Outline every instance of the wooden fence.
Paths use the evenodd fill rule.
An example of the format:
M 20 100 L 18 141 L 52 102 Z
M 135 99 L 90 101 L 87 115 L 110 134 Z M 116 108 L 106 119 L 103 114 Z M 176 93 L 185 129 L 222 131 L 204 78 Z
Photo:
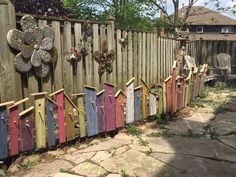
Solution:
M 0 1 L 1 14 L 0 21 L 1 26 L 0 33 L 2 41 L 0 48 L 0 79 L 2 83 L 0 87 L 0 102 L 11 100 L 18 100 L 28 96 L 32 93 L 44 91 L 51 93 L 56 90 L 64 88 L 68 94 L 82 91 L 84 85 L 90 85 L 101 89 L 105 80 L 117 84 L 119 88 L 124 88 L 124 84 L 133 77 L 137 78 L 142 77 L 148 84 L 155 83 L 160 83 L 161 79 L 165 79 L 170 73 L 175 56 L 179 46 L 179 42 L 172 39 L 158 37 L 156 32 L 135 31 L 119 29 L 115 29 L 113 20 L 108 21 L 103 23 L 91 21 L 87 21 L 92 27 L 93 32 L 92 36 L 88 37 L 89 43 L 89 50 L 88 55 L 81 61 L 77 63 L 76 72 L 72 73 L 72 64 L 66 60 L 70 55 L 70 51 L 71 47 L 79 48 L 81 42 L 79 41 L 84 37 L 84 32 L 81 28 L 85 21 L 75 20 L 67 20 L 60 18 L 38 16 L 34 16 L 37 21 L 39 26 L 49 25 L 53 28 L 55 35 L 54 45 L 58 54 L 57 63 L 52 66 L 53 70 L 47 78 L 43 79 L 37 79 L 32 72 L 25 74 L 19 74 L 14 67 L 14 58 L 16 53 L 8 46 L 6 39 L 7 32 L 11 29 L 20 28 L 19 21 L 23 14 L 17 14 L 15 21 L 14 9 L 10 1 L 4 0 Z M 92 58 L 93 52 L 97 50 L 101 51 L 102 42 L 107 40 L 109 50 L 112 49 L 115 51 L 115 60 L 113 63 L 113 72 L 107 76 L 103 75 L 100 83 L 98 73 L 98 65 Z M 124 46 L 119 42 L 123 38 L 127 34 L 127 42 Z
M 216 61 L 216 58 L 217 54 L 222 53 L 227 53 L 231 56 L 232 64 L 236 64 L 236 52 L 235 54 L 236 48 L 236 41 L 216 41 L 218 40 L 212 41 L 204 40 L 200 40 L 198 41 L 194 41 L 187 44 L 187 48 L 188 54 L 192 56 L 196 59 L 196 63 L 199 65 L 204 64 L 202 63 L 207 63 L 210 65 L 208 66 L 213 66 Z M 232 72 L 236 73 L 236 69 L 232 68 Z

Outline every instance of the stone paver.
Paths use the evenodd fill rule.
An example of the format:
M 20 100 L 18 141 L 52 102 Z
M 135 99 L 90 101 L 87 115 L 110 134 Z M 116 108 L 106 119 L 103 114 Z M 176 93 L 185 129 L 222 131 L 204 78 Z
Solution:
M 83 176 L 76 175 L 65 173 L 56 173 L 58 174 L 50 175 L 50 177 L 81 177 Z
M 101 151 L 108 150 L 112 150 L 114 149 L 122 146 L 131 144 L 133 142 L 129 139 L 121 139 L 123 140 L 115 139 L 110 139 L 112 140 L 105 141 L 100 143 L 100 144 L 92 146 L 89 147 L 78 151 L 79 152 L 92 152 Z
M 216 161 L 204 158 L 193 156 L 187 155 L 173 154 L 153 153 L 151 156 L 168 164 L 173 165 L 173 166 L 186 171 L 187 173 L 197 177 L 206 177 L 210 176 L 219 177 L 235 177 L 236 172 L 236 163 L 229 163 Z
M 49 163 L 42 163 L 31 169 L 27 172 L 22 171 L 17 174 L 17 176 L 32 177 L 46 177 L 52 174 L 54 174 L 60 172 L 63 168 L 63 170 L 67 170 L 73 167 L 74 166 L 70 163 L 64 160 L 56 160 Z
M 119 156 L 115 156 L 109 159 L 105 160 L 101 163 L 101 166 L 108 171 L 114 173 L 121 173 L 121 172 L 131 176 L 149 177 L 164 176 L 184 176 L 180 171 L 165 164 L 159 161 L 158 161 L 151 157 L 146 155 L 146 154 L 133 149 L 132 149 Z
M 78 164 L 87 160 L 91 158 L 95 155 L 96 152 L 93 152 L 85 153 L 76 152 L 71 154 L 66 154 L 60 158 L 68 160 L 76 164 Z
M 122 177 L 122 175 L 120 174 L 110 174 L 105 177 Z
M 113 153 L 104 151 L 100 151 L 96 153 L 96 155 L 91 158 L 91 160 L 97 163 L 98 163 L 106 159 L 111 157 L 113 155 L 111 154 Z
M 227 136 L 222 136 L 218 137 L 219 140 L 228 145 L 236 149 L 236 135 L 229 135 Z
M 70 170 L 78 174 L 91 177 L 95 177 L 104 176 L 107 172 L 101 167 L 92 163 L 88 162 L 84 162 L 73 168 Z
M 190 154 L 198 156 L 213 158 L 217 158 L 234 162 L 236 162 L 236 151 L 233 149 L 224 145 L 216 140 L 212 140 L 208 138 L 204 137 L 199 138 L 195 138 L 181 137 L 175 136 L 175 137 L 163 139 L 164 138 L 155 138 L 151 140 L 147 141 L 149 142 L 149 147 L 153 149 L 153 151 L 157 152 L 172 153 L 186 154 Z

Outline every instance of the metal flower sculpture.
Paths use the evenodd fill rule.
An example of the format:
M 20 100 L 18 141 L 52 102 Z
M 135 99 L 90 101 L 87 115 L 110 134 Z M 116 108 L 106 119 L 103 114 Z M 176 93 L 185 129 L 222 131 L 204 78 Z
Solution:
M 7 40 L 9 45 L 14 49 L 21 52 L 16 55 L 15 60 L 15 66 L 18 71 L 22 73 L 28 73 L 32 67 L 34 72 L 37 77 L 42 78 L 46 77 L 49 73 L 50 67 L 49 62 L 56 62 L 54 55 L 57 54 L 56 53 L 53 47 L 54 35 L 52 28 L 47 25 L 41 28 L 38 27 L 36 20 L 32 16 L 28 15 L 24 15 L 21 20 L 20 23 L 22 31 L 15 29 L 10 30 L 7 35 Z
M 112 73 L 113 67 L 112 69 L 112 64 L 114 60 L 115 56 L 115 54 L 114 50 L 112 50 L 108 51 L 108 45 L 107 41 L 103 41 L 102 47 L 102 51 L 100 52 L 101 51 L 96 51 L 93 53 L 93 57 L 95 61 L 99 64 L 98 73 L 100 77 L 101 77 L 104 72 L 106 71 L 108 75 L 109 74 Z

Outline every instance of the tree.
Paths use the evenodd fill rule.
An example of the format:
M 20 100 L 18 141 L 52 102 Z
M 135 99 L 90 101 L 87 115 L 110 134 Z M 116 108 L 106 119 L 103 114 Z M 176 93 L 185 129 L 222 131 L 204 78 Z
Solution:
M 74 17 L 82 19 L 92 19 L 104 21 L 110 16 L 114 17 L 116 21 L 116 25 L 119 27 L 129 28 L 134 29 L 149 29 L 149 30 L 154 28 L 155 20 L 151 19 L 149 16 L 145 15 L 145 9 L 142 3 L 138 0 L 63 0 L 64 7 L 69 9 L 71 13 L 70 12 L 70 17 Z

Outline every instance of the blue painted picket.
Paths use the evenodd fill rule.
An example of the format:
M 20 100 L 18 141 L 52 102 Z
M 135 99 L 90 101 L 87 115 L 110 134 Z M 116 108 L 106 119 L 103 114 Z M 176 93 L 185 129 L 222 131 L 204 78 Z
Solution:
M 88 136 L 92 136 L 98 134 L 98 122 L 97 118 L 96 103 L 96 89 L 92 87 L 85 86 L 84 90 L 85 94 L 85 105 L 87 120 L 87 134 Z
M 7 113 L 6 111 L 7 107 L 5 106 L 1 106 L 0 109 L 0 159 L 7 158 L 8 156 L 8 151 L 7 134 Z
M 55 140 L 54 125 L 54 121 L 53 112 L 54 104 L 52 100 L 48 99 L 47 100 L 46 112 L 47 114 L 47 119 L 48 135 L 48 146 L 54 146 L 56 144 Z
M 105 132 L 105 117 L 104 102 L 104 90 L 103 90 L 97 94 L 97 101 L 96 103 L 97 107 L 97 111 L 98 125 L 98 129 L 99 133 L 101 132 Z

